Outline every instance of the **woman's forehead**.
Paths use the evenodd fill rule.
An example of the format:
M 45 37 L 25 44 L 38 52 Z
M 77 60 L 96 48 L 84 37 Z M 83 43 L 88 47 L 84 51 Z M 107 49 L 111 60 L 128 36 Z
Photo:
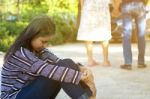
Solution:
M 52 36 L 51 35 L 47 35 L 45 36 L 41 36 L 41 39 L 49 40 Z

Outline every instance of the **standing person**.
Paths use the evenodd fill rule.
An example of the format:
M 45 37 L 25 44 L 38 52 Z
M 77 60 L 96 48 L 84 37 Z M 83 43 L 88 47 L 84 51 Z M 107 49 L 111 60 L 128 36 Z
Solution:
M 109 0 L 80 0 L 81 8 L 81 12 L 80 23 L 77 36 L 77 40 L 81 40 L 85 41 L 86 45 L 87 54 L 88 58 L 88 65 L 91 66 L 98 65 L 98 64 L 93 57 L 93 42 L 96 41 L 101 42 L 102 46 L 103 54 L 103 61 L 102 65 L 106 66 L 110 66 L 111 65 L 108 57 L 108 53 L 109 41 L 111 38 L 111 28 L 110 19 L 109 2 L 110 4 Z
M 1 77 L 1 99 L 55 99 L 56 95 L 57 95 L 61 88 L 73 99 L 88 99 L 96 96 L 96 92 L 94 82 L 93 84 L 93 79 L 92 74 L 88 69 L 84 67 L 78 66 L 70 59 L 61 59 L 45 48 L 47 46 L 48 42 L 55 31 L 55 26 L 49 17 L 45 15 L 41 15 L 33 19 L 30 24 L 26 27 L 10 48 L 6 54 L 4 60 L 4 64 L 2 68 Z
M 128 70 L 132 69 L 132 59 L 131 42 L 131 37 L 133 25 L 132 24 L 133 20 L 135 21 L 135 25 L 137 30 L 138 46 L 138 62 L 137 64 L 139 68 L 141 68 L 146 67 L 145 60 L 144 61 L 145 49 L 145 38 L 144 34 L 145 36 L 146 20 L 146 15 L 145 6 L 148 0 L 122 0 L 121 8 L 123 23 L 123 50 L 124 60 L 124 64 L 120 66 L 122 67 L 120 68 L 126 69 L 130 69 Z

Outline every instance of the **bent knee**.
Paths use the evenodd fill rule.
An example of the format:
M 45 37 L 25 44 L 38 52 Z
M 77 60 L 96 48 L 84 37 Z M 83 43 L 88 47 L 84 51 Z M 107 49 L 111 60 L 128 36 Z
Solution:
M 61 60 L 57 63 L 65 67 L 72 68 L 72 69 L 79 70 L 79 68 L 76 64 L 72 59 L 66 58 L 68 59 L 65 59 Z

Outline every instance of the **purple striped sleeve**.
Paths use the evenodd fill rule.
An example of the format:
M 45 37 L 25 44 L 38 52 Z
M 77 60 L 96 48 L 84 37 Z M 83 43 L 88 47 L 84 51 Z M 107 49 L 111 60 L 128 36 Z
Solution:
M 27 61 L 32 61 L 29 63 L 33 63 L 31 67 L 30 66 L 30 71 L 35 74 L 41 75 L 52 79 L 55 80 L 62 82 L 77 84 L 79 83 L 81 76 L 81 72 L 65 67 L 61 66 L 54 65 L 47 63 L 47 62 L 40 59 L 35 56 L 33 55 L 35 54 L 30 54 L 31 52 L 30 53 L 26 50 L 24 54 L 27 56 L 30 56 L 26 59 L 31 58 Z
M 31 66 L 30 70 L 34 73 L 50 78 L 54 79 L 52 80 L 57 80 L 57 81 L 69 83 L 78 84 L 80 80 L 81 74 L 80 72 L 76 71 L 72 69 L 65 70 L 67 69 L 66 67 L 51 65 L 52 64 L 47 64 L 47 63 L 41 60 L 40 60 L 36 62 Z M 76 73 L 78 72 L 78 74 Z

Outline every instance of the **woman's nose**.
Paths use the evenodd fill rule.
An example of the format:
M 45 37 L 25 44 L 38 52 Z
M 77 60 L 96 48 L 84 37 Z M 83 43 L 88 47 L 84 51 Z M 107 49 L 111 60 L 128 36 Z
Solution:
M 42 46 L 44 46 L 44 48 L 48 46 L 48 43 L 46 43 Z

